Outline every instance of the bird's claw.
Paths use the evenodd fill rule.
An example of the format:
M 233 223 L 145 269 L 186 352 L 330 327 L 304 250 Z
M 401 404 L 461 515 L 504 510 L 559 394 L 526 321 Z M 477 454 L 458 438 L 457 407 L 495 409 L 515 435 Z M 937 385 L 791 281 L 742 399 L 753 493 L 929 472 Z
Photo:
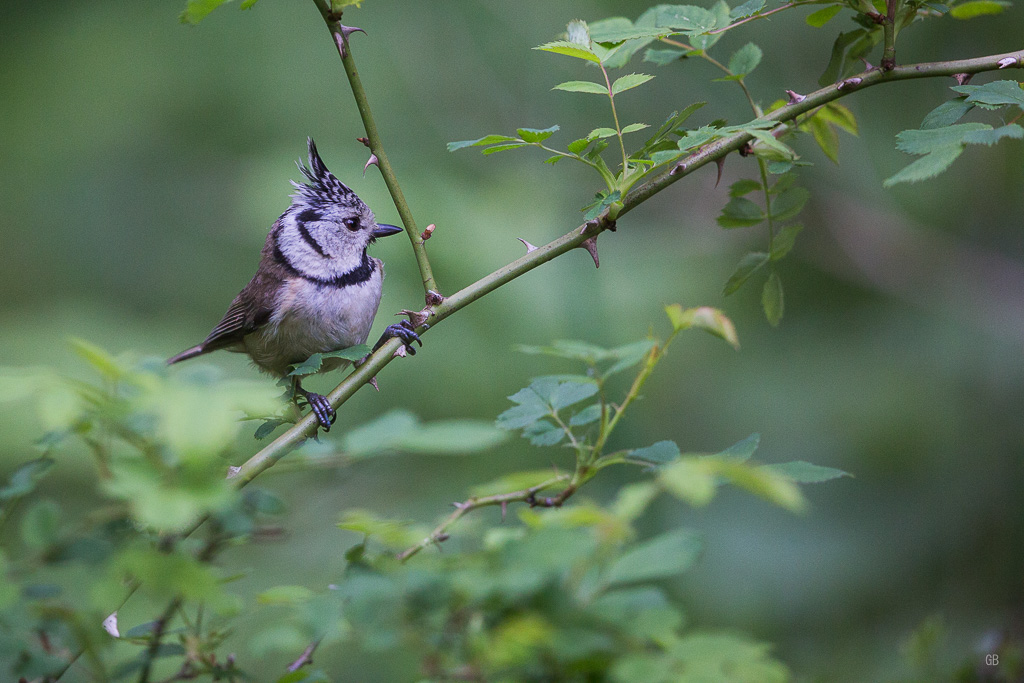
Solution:
M 385 330 L 375 349 L 380 347 L 385 341 L 391 338 L 399 338 L 403 343 L 407 352 L 411 355 L 415 355 L 416 351 L 413 345 L 414 342 L 419 343 L 422 348 L 422 341 L 411 323 L 407 320 L 404 320 L 399 323 L 388 326 Z
M 306 392 L 304 395 L 313 413 L 316 417 L 320 426 L 325 432 L 329 432 L 331 427 L 337 419 L 337 414 L 330 402 L 325 396 L 311 392 Z

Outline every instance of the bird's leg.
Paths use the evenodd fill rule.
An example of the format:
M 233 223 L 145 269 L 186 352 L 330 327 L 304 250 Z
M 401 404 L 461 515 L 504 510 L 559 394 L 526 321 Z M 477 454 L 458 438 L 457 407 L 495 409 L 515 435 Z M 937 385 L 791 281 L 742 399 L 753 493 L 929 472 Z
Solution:
M 372 350 L 376 351 L 387 341 L 392 338 L 397 338 L 401 339 L 407 351 L 411 355 L 415 355 L 416 352 L 413 343 L 418 342 L 422 348 L 422 342 L 417 334 L 413 325 L 407 320 L 402 320 L 400 323 L 391 325 L 387 327 L 381 337 L 374 346 Z
M 297 376 L 294 380 L 294 390 L 296 394 L 302 396 L 308 403 L 313 413 L 317 418 L 319 424 L 325 432 L 329 432 L 332 424 L 336 421 L 337 414 L 330 402 L 325 396 L 305 390 L 301 386 L 300 380 Z

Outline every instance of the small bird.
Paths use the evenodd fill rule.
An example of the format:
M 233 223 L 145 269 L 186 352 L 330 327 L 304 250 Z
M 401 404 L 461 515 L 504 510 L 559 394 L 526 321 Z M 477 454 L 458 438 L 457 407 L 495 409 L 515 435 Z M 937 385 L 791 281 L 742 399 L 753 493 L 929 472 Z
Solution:
M 287 377 L 291 366 L 303 362 L 315 353 L 326 353 L 366 343 L 382 295 L 383 261 L 367 255 L 367 247 L 378 238 L 403 232 L 400 227 L 378 223 L 369 207 L 326 168 L 311 137 L 308 141 L 308 166 L 297 164 L 308 183 L 292 183 L 296 189 L 290 207 L 278 218 L 268 234 L 256 274 L 233 301 L 224 316 L 203 342 L 170 358 L 168 365 L 221 349 L 248 354 L 257 367 L 277 377 Z M 327 397 L 303 389 L 298 377 L 293 377 L 293 396 L 303 396 L 326 432 L 337 416 Z M 412 342 L 422 343 L 409 321 L 388 326 L 373 350 L 392 337 L 399 337 L 410 354 L 415 354 Z M 350 361 L 325 357 L 320 372 L 346 366 Z

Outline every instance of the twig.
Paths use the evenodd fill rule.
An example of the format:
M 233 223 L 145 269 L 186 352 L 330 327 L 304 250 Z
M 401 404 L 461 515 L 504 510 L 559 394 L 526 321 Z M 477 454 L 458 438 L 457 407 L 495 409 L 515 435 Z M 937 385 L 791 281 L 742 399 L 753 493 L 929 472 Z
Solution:
M 138 683 L 148 683 L 152 666 L 158 655 L 162 638 L 167 626 L 175 613 L 181 605 L 181 598 L 175 597 L 168 605 L 164 612 L 158 619 L 155 624 L 150 637 L 151 639 L 146 652 L 146 658 L 145 663 L 138 679 Z
M 455 504 L 456 509 L 424 539 L 417 544 L 403 551 L 397 555 L 397 559 L 403 563 L 413 556 L 431 545 L 442 542 L 448 538 L 447 529 L 467 513 L 480 508 L 488 506 L 500 505 L 504 508 L 508 503 L 517 502 L 529 502 L 534 499 L 538 492 L 570 479 L 571 475 L 563 474 L 552 478 L 530 488 L 509 493 L 470 498 L 463 502 Z M 561 504 L 572 492 L 566 493 L 571 487 L 574 491 L 575 487 L 570 486 L 559 495 Z
M 287 671 L 290 673 L 294 672 L 306 665 L 312 663 L 312 655 L 324 638 L 321 637 L 312 642 L 302 653 L 298 658 L 287 667 Z
M 439 292 L 424 245 L 424 240 L 416 225 L 406 200 L 383 147 L 369 104 L 367 97 L 353 59 L 349 43 L 349 35 L 352 31 L 340 23 L 340 13 L 332 12 L 329 0 L 314 0 L 337 46 L 365 131 L 371 153 L 376 156 L 378 167 L 405 227 L 406 232 L 410 240 L 420 272 L 425 295 L 429 297 L 429 292 Z

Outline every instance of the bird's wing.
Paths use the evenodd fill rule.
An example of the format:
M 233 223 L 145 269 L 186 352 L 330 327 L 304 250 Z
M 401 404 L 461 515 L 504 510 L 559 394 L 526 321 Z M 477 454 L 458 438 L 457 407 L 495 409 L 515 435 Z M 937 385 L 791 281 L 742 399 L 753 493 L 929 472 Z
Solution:
M 213 329 L 201 345 L 204 352 L 221 349 L 242 342 L 245 336 L 257 330 L 269 320 L 273 312 L 276 297 L 285 281 L 280 270 L 261 266 L 253 280 L 242 290 L 232 303 L 220 321 Z

